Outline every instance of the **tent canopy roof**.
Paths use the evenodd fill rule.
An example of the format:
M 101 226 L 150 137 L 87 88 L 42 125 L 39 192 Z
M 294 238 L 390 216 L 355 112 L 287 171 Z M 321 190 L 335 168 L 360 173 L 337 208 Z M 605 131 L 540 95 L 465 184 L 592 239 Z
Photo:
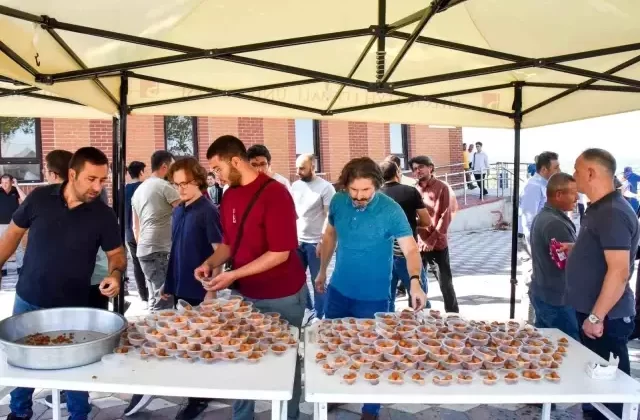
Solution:
M 323 2 L 199 0 L 122 0 L 98 1 L 79 7 L 72 2 L 57 0 L 4 0 L 0 12 L 0 75 L 35 86 L 57 98 L 66 98 L 96 109 L 83 111 L 104 117 L 117 114 L 121 74 L 129 75 L 128 106 L 132 114 L 249 116 L 334 119 L 490 127 L 513 127 L 514 86 L 522 86 L 523 127 L 531 127 L 640 109 L 640 3 L 627 0 L 565 0 L 561 2 L 517 0 L 450 0 L 386 2 L 328 0 Z M 11 105 L 5 108 L 6 98 L 0 100 L 0 114 L 9 115 L 12 107 L 26 115 L 77 116 L 79 105 L 54 103 L 51 110 L 27 103 L 38 98 L 10 96 Z

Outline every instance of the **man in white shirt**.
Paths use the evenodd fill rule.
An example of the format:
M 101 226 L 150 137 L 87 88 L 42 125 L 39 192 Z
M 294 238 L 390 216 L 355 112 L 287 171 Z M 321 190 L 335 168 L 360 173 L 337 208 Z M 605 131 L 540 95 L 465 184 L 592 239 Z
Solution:
M 271 155 L 267 147 L 260 144 L 250 146 L 247 152 L 250 164 L 258 171 L 264 173 L 287 187 L 287 188 L 291 193 L 291 185 L 289 180 L 283 176 L 271 170 Z
M 149 289 L 149 309 L 154 311 L 173 308 L 173 299 L 162 299 L 160 292 L 166 278 L 169 254 L 171 247 L 171 219 L 173 210 L 180 202 L 180 197 L 178 191 L 164 179 L 173 161 L 173 155 L 166 151 L 155 151 L 151 157 L 151 163 L 152 175 L 137 188 L 132 198 L 132 222 L 134 236 L 137 244 L 137 255 Z
M 325 294 L 315 290 L 315 281 L 320 268 L 320 244 L 330 203 L 335 193 L 335 189 L 331 183 L 315 175 L 315 157 L 310 154 L 302 154 L 296 161 L 297 172 L 300 179 L 292 184 L 291 190 L 294 200 L 297 216 L 297 228 L 299 245 L 297 251 L 305 269 L 309 269 L 314 292 L 313 300 L 309 291 L 307 297 L 307 312 L 306 320 L 309 324 L 314 319 L 320 319 L 324 317 Z
M 478 187 L 480 188 L 480 196 L 481 198 L 488 195 L 486 180 L 489 174 L 489 164 L 488 157 L 486 153 L 481 150 L 483 146 L 482 142 L 476 142 L 476 153 L 473 154 L 472 162 L 471 163 L 475 179 L 476 179 Z
M 548 181 L 550 177 L 556 173 L 560 172 L 560 168 L 558 160 L 558 154 L 553 152 L 546 151 L 538 155 L 536 162 L 536 174 L 528 180 L 524 187 L 520 196 L 518 235 L 521 242 L 521 246 L 531 257 L 530 246 L 530 237 L 531 225 L 534 218 L 544 206 L 547 200 L 546 194 Z

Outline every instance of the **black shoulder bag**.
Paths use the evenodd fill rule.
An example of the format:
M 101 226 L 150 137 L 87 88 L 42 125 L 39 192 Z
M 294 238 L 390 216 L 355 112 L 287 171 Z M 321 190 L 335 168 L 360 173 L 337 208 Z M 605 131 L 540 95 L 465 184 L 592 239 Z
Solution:
M 239 225 L 235 241 L 231 250 L 231 254 L 226 266 L 225 271 L 229 271 L 233 270 L 234 263 L 233 262 L 239 247 L 243 234 L 244 226 L 250 212 L 267 185 L 276 180 L 269 178 L 265 183 L 261 185 L 249 202 L 246 209 L 243 214 Z M 236 288 L 235 283 L 230 286 L 231 289 Z

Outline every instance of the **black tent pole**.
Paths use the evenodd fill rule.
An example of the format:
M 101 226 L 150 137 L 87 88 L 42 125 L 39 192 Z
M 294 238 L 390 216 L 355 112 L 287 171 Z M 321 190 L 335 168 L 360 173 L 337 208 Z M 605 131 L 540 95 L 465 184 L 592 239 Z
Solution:
M 520 140 L 522 116 L 522 83 L 516 82 L 514 89 L 514 100 L 513 105 L 514 117 L 514 134 L 515 136 L 514 149 L 513 192 L 512 197 L 512 227 L 511 250 L 511 276 L 510 283 L 511 287 L 510 296 L 510 317 L 512 320 L 515 316 L 516 288 L 518 283 L 517 278 L 517 258 L 518 236 L 518 220 L 519 198 L 520 151 Z
M 113 205 L 118 218 L 121 238 L 124 245 L 125 239 L 125 224 L 124 215 L 125 205 L 124 201 L 126 154 L 126 133 L 128 108 L 127 104 L 128 88 L 128 76 L 124 73 L 121 77 L 120 92 L 119 119 L 114 118 L 113 164 Z M 126 273 L 123 272 L 120 291 L 114 306 L 114 310 L 123 315 L 125 310 L 125 282 Z M 119 132 L 119 136 L 115 135 Z

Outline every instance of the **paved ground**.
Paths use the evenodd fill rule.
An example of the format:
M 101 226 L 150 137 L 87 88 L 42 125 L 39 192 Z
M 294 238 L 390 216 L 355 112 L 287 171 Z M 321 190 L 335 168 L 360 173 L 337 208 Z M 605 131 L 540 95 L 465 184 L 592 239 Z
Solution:
M 455 285 L 462 315 L 470 318 L 493 319 L 504 319 L 509 317 L 510 283 L 510 232 L 500 231 L 484 231 L 452 234 L 450 246 L 452 267 Z M 540 410 L 534 407 L 522 405 L 478 406 L 465 405 L 445 406 L 391 405 L 384 408 L 381 416 L 383 420 L 419 419 L 474 420 L 504 420 L 517 419 L 526 420 L 539 418 Z M 92 394 L 94 409 L 91 416 L 96 420 L 120 419 L 130 396 L 117 394 Z M 134 419 L 172 420 L 184 402 L 181 398 L 161 397 L 144 411 L 136 415 Z M 10 274 L 3 282 L 0 294 L 0 318 L 8 317 L 12 303 L 16 277 Z M 212 403 L 203 418 L 208 420 L 229 419 L 231 415 L 230 401 L 217 401 Z M 552 415 L 552 419 L 583 419 L 579 406 L 560 405 Z M 330 419 L 350 420 L 359 418 L 360 407 L 356 405 L 345 405 L 330 415 Z M 35 420 L 49 420 L 52 413 L 41 402 L 49 391 L 39 390 L 35 398 Z M 429 295 L 435 308 L 444 309 L 438 284 L 431 278 Z M 640 376 L 640 344 L 631 343 L 631 351 L 635 378 Z M 0 420 L 4 420 L 8 412 L 9 390 L 0 390 Z M 133 303 L 126 315 L 134 315 L 143 313 L 135 290 L 131 290 L 131 294 L 127 299 Z M 270 404 L 265 402 L 256 405 L 256 419 L 268 419 L 270 415 Z M 522 289 L 516 292 L 516 318 L 525 319 L 528 311 L 521 304 Z M 312 415 L 312 406 L 305 402 L 302 406 L 302 420 L 309 420 Z M 398 306 L 406 304 L 402 298 Z

